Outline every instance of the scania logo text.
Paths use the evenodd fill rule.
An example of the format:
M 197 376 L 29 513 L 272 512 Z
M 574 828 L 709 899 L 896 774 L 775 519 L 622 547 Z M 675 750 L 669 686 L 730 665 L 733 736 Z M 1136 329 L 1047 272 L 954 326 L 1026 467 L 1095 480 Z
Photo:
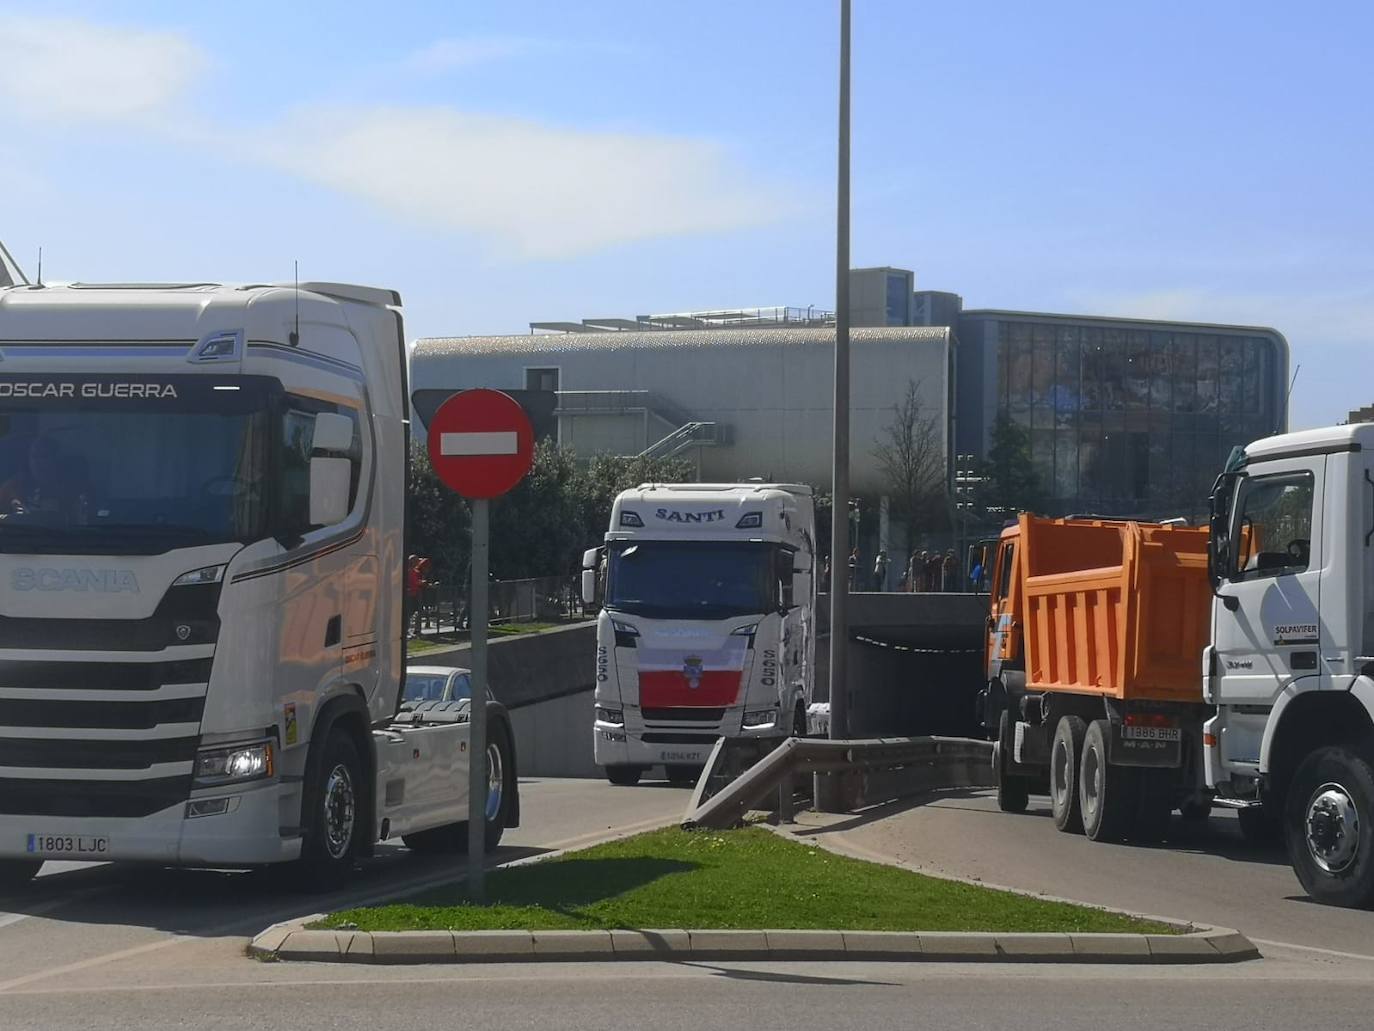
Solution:
M 21 567 L 13 570 L 11 574 L 11 588 L 17 591 L 63 591 L 68 590 L 101 593 L 139 593 L 140 588 L 132 570 L 57 568 L 37 568 Z

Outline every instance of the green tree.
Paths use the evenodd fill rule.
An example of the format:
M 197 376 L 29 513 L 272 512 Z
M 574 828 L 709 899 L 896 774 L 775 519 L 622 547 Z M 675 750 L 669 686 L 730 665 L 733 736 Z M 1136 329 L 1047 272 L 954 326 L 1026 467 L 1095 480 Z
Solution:
M 650 460 L 601 454 L 583 465 L 571 450 L 544 440 L 536 448 L 530 472 L 512 492 L 492 503 L 490 567 L 493 578 L 506 580 L 574 574 L 579 568 L 582 551 L 600 542 L 608 526 L 614 497 L 621 491 L 645 482 L 690 482 L 696 477 L 692 462 L 682 459 Z M 470 511 L 467 503 L 436 478 L 423 446 L 413 447 L 410 483 L 410 551 L 433 559 L 433 577 L 446 585 L 464 581 L 468 573 L 470 554 Z
M 1030 438 L 1027 431 L 1001 411 L 994 423 L 989 451 L 981 470 L 983 478 L 978 495 L 979 507 L 990 516 L 1010 516 L 1021 511 L 1038 511 L 1043 505 L 1042 487 L 1031 460 Z
M 431 577 L 443 583 L 455 583 L 467 575 L 470 550 L 470 515 L 467 503 L 439 480 L 430 463 L 426 447 L 415 443 L 411 449 L 411 464 L 409 482 L 409 548 L 412 553 L 429 557 L 432 561 Z

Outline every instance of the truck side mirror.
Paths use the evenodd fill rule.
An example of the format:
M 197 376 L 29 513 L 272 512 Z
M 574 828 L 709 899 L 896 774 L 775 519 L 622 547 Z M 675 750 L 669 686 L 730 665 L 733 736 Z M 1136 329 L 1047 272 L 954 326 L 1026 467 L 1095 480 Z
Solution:
M 322 412 L 315 416 L 312 444 L 312 449 L 316 451 L 346 451 L 351 447 L 353 436 L 353 421 L 347 417 L 336 413 Z
M 1231 558 L 1230 526 L 1232 502 L 1236 492 L 1236 487 L 1243 474 L 1238 472 L 1223 472 L 1215 482 L 1210 501 L 1209 533 L 1207 551 L 1209 583 L 1213 594 L 1217 594 L 1230 566 Z
M 581 595 L 584 605 L 594 605 L 597 599 L 598 573 L 602 552 L 599 547 L 585 550 L 582 557 Z
M 310 525 L 315 526 L 329 526 L 340 522 L 348 515 L 351 472 L 351 463 L 347 458 L 315 457 L 310 460 Z

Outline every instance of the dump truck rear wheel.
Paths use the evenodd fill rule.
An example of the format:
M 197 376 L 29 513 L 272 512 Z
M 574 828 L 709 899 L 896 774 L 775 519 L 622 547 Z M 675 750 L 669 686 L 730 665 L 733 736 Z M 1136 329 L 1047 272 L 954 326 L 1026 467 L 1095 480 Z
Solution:
M 1067 833 L 1081 833 L 1084 829 L 1078 785 L 1079 771 L 1087 725 L 1079 716 L 1065 715 L 1058 723 L 1051 749 L 1050 772 L 1050 790 L 1052 811 L 1056 828 Z
M 1019 813 L 1024 812 L 1028 805 L 1031 782 L 1029 778 L 1009 772 L 1013 762 L 1013 742 L 1011 716 L 1005 709 L 1000 715 L 997 754 L 997 798 L 999 809 L 1004 812 Z
M 1131 768 L 1109 765 L 1107 743 L 1110 733 L 1110 723 L 1103 718 L 1088 725 L 1084 740 L 1079 773 L 1079 795 L 1084 831 L 1091 840 L 1113 842 L 1122 840 L 1136 811 L 1136 779 Z

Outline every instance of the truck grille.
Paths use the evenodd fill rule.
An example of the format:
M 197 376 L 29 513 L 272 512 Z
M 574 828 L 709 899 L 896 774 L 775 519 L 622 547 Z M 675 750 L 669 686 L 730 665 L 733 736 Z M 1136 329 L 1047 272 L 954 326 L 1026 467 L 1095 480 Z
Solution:
M 145 780 L 116 781 L 100 780 L 85 781 L 0 778 L 0 814 L 41 816 L 130 818 L 147 816 L 185 801 L 189 795 L 192 779 L 189 773 L 183 776 Z
M 712 732 L 686 733 L 675 733 L 647 732 L 642 735 L 642 740 L 647 743 L 654 744 L 712 744 L 718 735 Z
M 722 720 L 725 712 L 725 708 L 691 707 L 671 707 L 667 708 L 646 708 L 641 711 L 646 722 L 703 722 L 717 724 Z
M 71 651 L 62 651 L 62 661 L 0 660 L 0 813 L 11 815 L 130 818 L 147 816 L 185 801 L 189 795 L 211 668 L 213 644 L 176 648 L 187 657 L 165 662 L 165 649 L 157 649 L 158 661 L 132 661 L 137 652 L 123 651 L 118 662 L 70 661 Z

